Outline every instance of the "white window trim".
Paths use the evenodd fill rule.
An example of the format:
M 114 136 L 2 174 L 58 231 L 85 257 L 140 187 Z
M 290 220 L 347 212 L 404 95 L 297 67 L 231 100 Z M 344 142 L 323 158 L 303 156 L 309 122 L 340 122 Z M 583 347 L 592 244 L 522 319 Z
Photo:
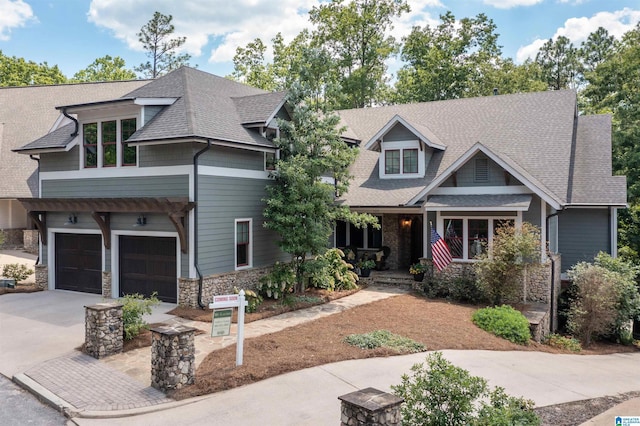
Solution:
M 127 114 L 110 117 L 104 117 L 93 119 L 88 119 L 79 123 L 80 135 L 79 143 L 80 151 L 79 159 L 80 163 L 80 169 L 96 170 L 97 169 L 131 168 L 139 166 L 139 150 L 138 145 L 134 146 L 136 149 L 136 165 L 122 165 L 122 151 L 123 149 L 121 137 L 121 120 L 136 118 L 136 130 L 140 129 L 141 119 L 139 114 Z M 104 155 L 102 141 L 102 123 L 109 121 L 116 121 L 116 166 L 103 167 Z M 84 124 L 96 123 L 97 127 L 97 163 L 96 167 L 85 167 L 84 129 Z
M 239 218 L 234 220 L 234 226 L 233 230 L 234 236 L 234 267 L 235 271 L 249 269 L 253 267 L 253 218 Z M 237 224 L 240 222 L 249 222 L 249 235 L 248 254 L 247 265 L 238 266 L 237 253 Z
M 453 262 L 462 262 L 466 263 L 471 262 L 477 262 L 477 259 L 468 259 L 468 242 L 469 238 L 468 233 L 468 220 L 473 219 L 489 220 L 488 239 L 488 246 L 490 247 L 493 243 L 494 221 L 501 220 L 515 220 L 515 226 L 519 228 L 522 226 L 522 212 L 518 211 L 516 216 L 475 216 L 453 215 L 442 216 L 440 211 L 437 211 L 436 217 L 437 229 L 438 234 L 443 238 L 445 237 L 444 221 L 448 219 L 463 219 L 463 258 L 453 258 Z
M 381 142 L 381 148 L 379 160 L 379 177 L 382 179 L 399 179 L 422 178 L 425 174 L 425 156 L 419 140 L 412 140 L 408 141 L 397 141 Z M 403 151 L 407 149 L 418 149 L 418 173 L 403 173 Z M 386 164 L 386 151 L 390 151 L 393 150 L 400 150 L 400 172 L 397 174 L 385 174 Z

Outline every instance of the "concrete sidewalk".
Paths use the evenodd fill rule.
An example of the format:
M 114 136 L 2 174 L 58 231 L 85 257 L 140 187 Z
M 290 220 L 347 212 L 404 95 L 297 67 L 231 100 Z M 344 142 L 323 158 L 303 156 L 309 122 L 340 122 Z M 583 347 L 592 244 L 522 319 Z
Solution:
M 150 374 L 149 347 L 97 361 L 70 348 L 81 345 L 84 334 L 84 305 L 100 302 L 100 297 L 69 292 L 48 291 L 29 295 L 6 295 L 0 298 L 0 344 L 0 372 L 11 377 L 65 411 L 79 425 L 104 424 L 179 424 L 306 425 L 335 424 L 340 418 L 340 406 L 337 396 L 370 386 L 387 392 L 415 363 L 424 362 L 426 354 L 347 361 L 305 369 L 227 391 L 175 403 L 148 385 Z M 542 406 L 640 390 L 640 353 L 595 356 L 554 354 L 530 352 L 460 351 L 446 350 L 443 355 L 455 364 L 487 379 L 492 386 L 503 386 L 509 394 L 527 398 Z M 386 287 L 370 287 L 355 294 L 328 304 L 246 324 L 246 337 L 273 332 L 362 304 L 399 294 L 405 291 Z M 214 348 L 233 344 L 236 337 L 212 338 L 205 334 L 197 337 L 196 348 L 199 361 Z M 640 400 L 632 400 L 606 416 L 640 414 Z M 183 320 L 164 314 L 159 310 L 149 322 L 179 322 Z M 210 323 L 198 325 L 209 332 Z M 605 415 L 603 424 L 611 424 Z

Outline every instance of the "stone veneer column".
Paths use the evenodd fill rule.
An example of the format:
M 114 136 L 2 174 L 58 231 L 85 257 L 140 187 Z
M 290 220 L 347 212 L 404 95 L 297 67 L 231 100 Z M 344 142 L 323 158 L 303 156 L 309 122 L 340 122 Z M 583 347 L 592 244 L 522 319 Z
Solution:
M 123 305 L 118 303 L 101 303 L 85 307 L 85 353 L 98 359 L 114 354 L 123 352 L 123 336 L 124 332 L 123 317 Z
M 103 271 L 102 274 L 102 296 L 105 298 L 112 298 L 112 276 L 110 271 Z
M 37 254 L 38 252 L 39 235 L 37 230 L 23 230 L 23 243 L 25 251 L 26 251 L 32 254 Z
M 196 328 L 178 325 L 174 327 L 168 326 L 160 326 L 151 329 L 152 335 L 151 360 L 151 386 L 163 391 L 178 389 L 194 383 L 195 373 L 195 348 L 194 339 Z
M 370 387 L 338 397 L 342 401 L 341 406 L 341 426 L 366 426 L 400 425 L 402 422 L 400 408 L 405 399 Z
M 38 264 L 34 266 L 35 272 L 35 283 L 37 288 L 44 290 L 48 290 L 48 269 L 47 265 Z

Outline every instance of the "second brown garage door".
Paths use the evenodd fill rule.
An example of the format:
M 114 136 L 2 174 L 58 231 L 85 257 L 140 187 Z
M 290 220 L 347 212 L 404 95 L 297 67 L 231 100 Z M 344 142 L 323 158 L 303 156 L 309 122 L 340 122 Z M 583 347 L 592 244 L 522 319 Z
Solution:
M 119 236 L 119 288 L 120 296 L 137 293 L 149 296 L 156 291 L 160 300 L 171 303 L 177 303 L 177 282 L 176 239 L 170 237 Z

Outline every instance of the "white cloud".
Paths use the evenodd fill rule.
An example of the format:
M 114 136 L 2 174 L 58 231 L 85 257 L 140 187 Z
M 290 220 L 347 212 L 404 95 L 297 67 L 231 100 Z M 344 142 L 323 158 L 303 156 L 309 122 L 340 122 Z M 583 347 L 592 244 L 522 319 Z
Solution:
M 566 19 L 564 26 L 557 29 L 555 33 L 550 37 L 554 40 L 560 36 L 564 36 L 570 39 L 575 46 L 579 46 L 584 41 L 588 38 L 589 34 L 601 27 L 605 28 L 610 34 L 619 39 L 625 33 L 633 29 L 640 20 L 640 10 L 634 10 L 629 8 L 625 8 L 621 10 L 612 12 L 601 12 L 597 13 L 590 18 L 584 17 Z M 528 45 L 519 48 L 516 57 L 516 61 L 520 63 L 529 58 L 534 58 L 539 48 L 549 39 L 537 39 Z
M 30 20 L 35 19 L 30 5 L 21 0 L 0 0 L 0 40 L 4 41 L 9 40 L 11 31 L 14 28 L 22 27 Z
M 484 0 L 484 3 L 490 6 L 500 9 L 509 9 L 522 6 L 532 6 L 539 3 L 544 0 Z
M 197 0 L 184 0 L 180 2 L 173 0 L 140 0 L 133 2 L 129 0 L 92 0 L 88 14 L 88 21 L 112 31 L 115 37 L 123 41 L 133 50 L 143 51 L 136 34 L 152 17 L 155 11 L 172 16 L 176 36 L 185 36 L 187 40 L 182 50 L 196 57 L 201 56 L 205 47 L 212 41 L 214 46 L 210 53 L 209 62 L 223 62 L 232 61 L 237 46 L 243 46 L 259 36 L 268 46 L 277 32 L 282 32 L 285 41 L 289 41 L 303 29 L 310 26 L 308 19 L 308 11 L 320 0 L 282 0 L 275 2 L 268 0 L 229 0 L 225 1 Z

